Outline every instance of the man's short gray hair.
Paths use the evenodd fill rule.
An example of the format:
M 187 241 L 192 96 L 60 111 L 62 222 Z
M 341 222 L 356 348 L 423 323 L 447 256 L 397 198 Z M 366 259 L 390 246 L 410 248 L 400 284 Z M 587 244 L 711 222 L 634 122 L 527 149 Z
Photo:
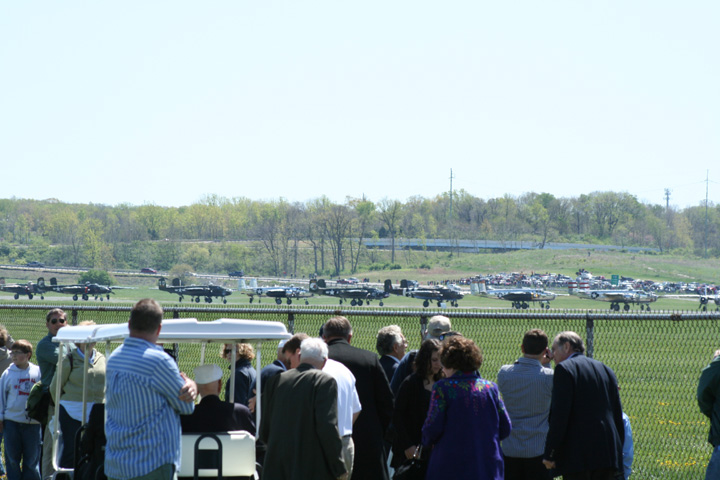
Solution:
M 582 338 L 576 333 L 572 331 L 566 331 L 558 334 L 555 338 L 555 342 L 557 342 L 559 346 L 569 343 L 573 352 L 577 352 L 585 355 L 585 347 Z
M 314 362 L 321 363 L 328 359 L 328 348 L 326 343 L 321 338 L 308 338 L 303 340 L 300 347 L 301 351 L 301 362 Z
M 392 325 L 381 328 L 378 332 L 376 344 L 376 349 L 381 356 L 388 355 L 392 353 L 394 345 L 403 342 L 402 332 L 400 327 L 397 325 Z

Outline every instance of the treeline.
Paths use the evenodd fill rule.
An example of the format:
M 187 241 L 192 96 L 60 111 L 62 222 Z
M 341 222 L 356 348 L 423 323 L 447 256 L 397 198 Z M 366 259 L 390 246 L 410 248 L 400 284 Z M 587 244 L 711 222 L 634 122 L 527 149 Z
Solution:
M 677 251 L 686 254 L 720 256 L 720 207 L 716 205 L 692 207 L 682 210 L 641 203 L 632 194 L 612 192 L 596 192 L 571 198 L 559 198 L 547 193 L 527 193 L 517 197 L 506 195 L 500 198 L 482 199 L 461 190 L 452 196 L 445 194 L 432 198 L 412 197 L 403 202 L 386 198 L 376 202 L 363 198 L 349 198 L 343 203 L 335 203 L 322 197 L 303 203 L 282 200 L 267 201 L 209 196 L 189 206 L 178 207 L 83 204 L 68 204 L 52 200 L 0 199 L 0 262 L 35 260 L 58 265 L 105 269 L 153 267 L 167 270 L 180 263 L 199 271 L 219 271 L 246 268 L 256 274 L 294 274 L 311 271 L 329 273 L 353 272 L 385 259 L 376 252 L 363 248 L 362 241 L 369 238 L 405 238 L 433 239 L 438 238 L 536 242 L 541 249 L 548 242 L 572 242 L 656 247 L 662 252 Z M 396 264 L 394 247 L 390 253 L 389 264 Z

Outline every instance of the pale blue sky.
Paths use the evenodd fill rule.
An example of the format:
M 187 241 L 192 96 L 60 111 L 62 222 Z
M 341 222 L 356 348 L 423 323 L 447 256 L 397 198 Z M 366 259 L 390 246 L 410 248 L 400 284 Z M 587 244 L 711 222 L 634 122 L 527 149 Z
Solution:
M 645 202 L 664 203 L 664 188 L 672 189 L 671 203 L 680 207 L 696 205 L 705 198 L 705 176 L 709 169 L 711 202 L 720 203 L 720 146 L 720 1 L 696 1 L 410 1 L 106 1 L 0 1 L 0 198 L 53 198 L 73 202 L 187 205 L 206 195 L 304 201 L 324 194 L 336 202 L 365 194 L 369 199 L 431 197 L 449 189 L 450 168 L 454 173 L 454 187 L 483 198 L 543 191 L 566 197 L 599 190 L 627 191 Z

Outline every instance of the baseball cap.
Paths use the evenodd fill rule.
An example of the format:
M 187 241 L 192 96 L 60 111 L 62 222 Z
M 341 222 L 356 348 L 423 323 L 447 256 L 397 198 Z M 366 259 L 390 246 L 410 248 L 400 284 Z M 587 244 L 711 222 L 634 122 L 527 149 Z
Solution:
M 451 330 L 451 324 L 449 318 L 441 315 L 437 315 L 430 318 L 427 328 L 426 338 L 438 338 Z

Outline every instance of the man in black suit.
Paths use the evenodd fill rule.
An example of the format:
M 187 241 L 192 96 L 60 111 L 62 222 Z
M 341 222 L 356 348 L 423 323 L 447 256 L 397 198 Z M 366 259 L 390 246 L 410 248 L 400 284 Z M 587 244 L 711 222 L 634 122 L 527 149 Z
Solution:
M 394 373 L 405 354 L 408 344 L 402 333 L 401 328 L 397 325 L 390 325 L 382 328 L 378 331 L 376 345 L 376 349 L 381 357 L 379 361 L 389 382 L 392 378 Z
M 253 418 L 248 408 L 242 404 L 220 401 L 219 394 L 222 389 L 222 370 L 219 366 L 212 364 L 206 364 L 195 368 L 194 373 L 199 395 L 203 397 L 192 414 L 180 416 L 182 432 L 188 433 L 221 432 L 243 430 L 255 435 L 255 426 Z
M 383 444 L 383 439 L 390 422 L 393 410 L 393 396 L 386 376 L 375 354 L 371 352 L 351 346 L 352 330 L 350 323 L 345 317 L 338 316 L 330 319 L 323 326 L 323 337 L 328 345 L 330 358 L 343 364 L 352 372 L 356 379 L 356 386 L 362 407 L 362 410 L 353 428 L 353 440 L 355 447 L 355 458 L 352 476 L 353 480 L 388 480 L 387 459 Z
M 617 380 L 613 371 L 602 363 L 584 355 L 585 349 L 582 339 L 574 331 L 557 334 L 552 345 L 552 356 L 556 365 L 554 374 L 548 434 L 546 440 L 543 462 L 548 469 L 556 468 L 556 474 L 562 474 L 564 480 L 612 480 L 617 472 L 623 472 L 622 453 L 624 430 Z

